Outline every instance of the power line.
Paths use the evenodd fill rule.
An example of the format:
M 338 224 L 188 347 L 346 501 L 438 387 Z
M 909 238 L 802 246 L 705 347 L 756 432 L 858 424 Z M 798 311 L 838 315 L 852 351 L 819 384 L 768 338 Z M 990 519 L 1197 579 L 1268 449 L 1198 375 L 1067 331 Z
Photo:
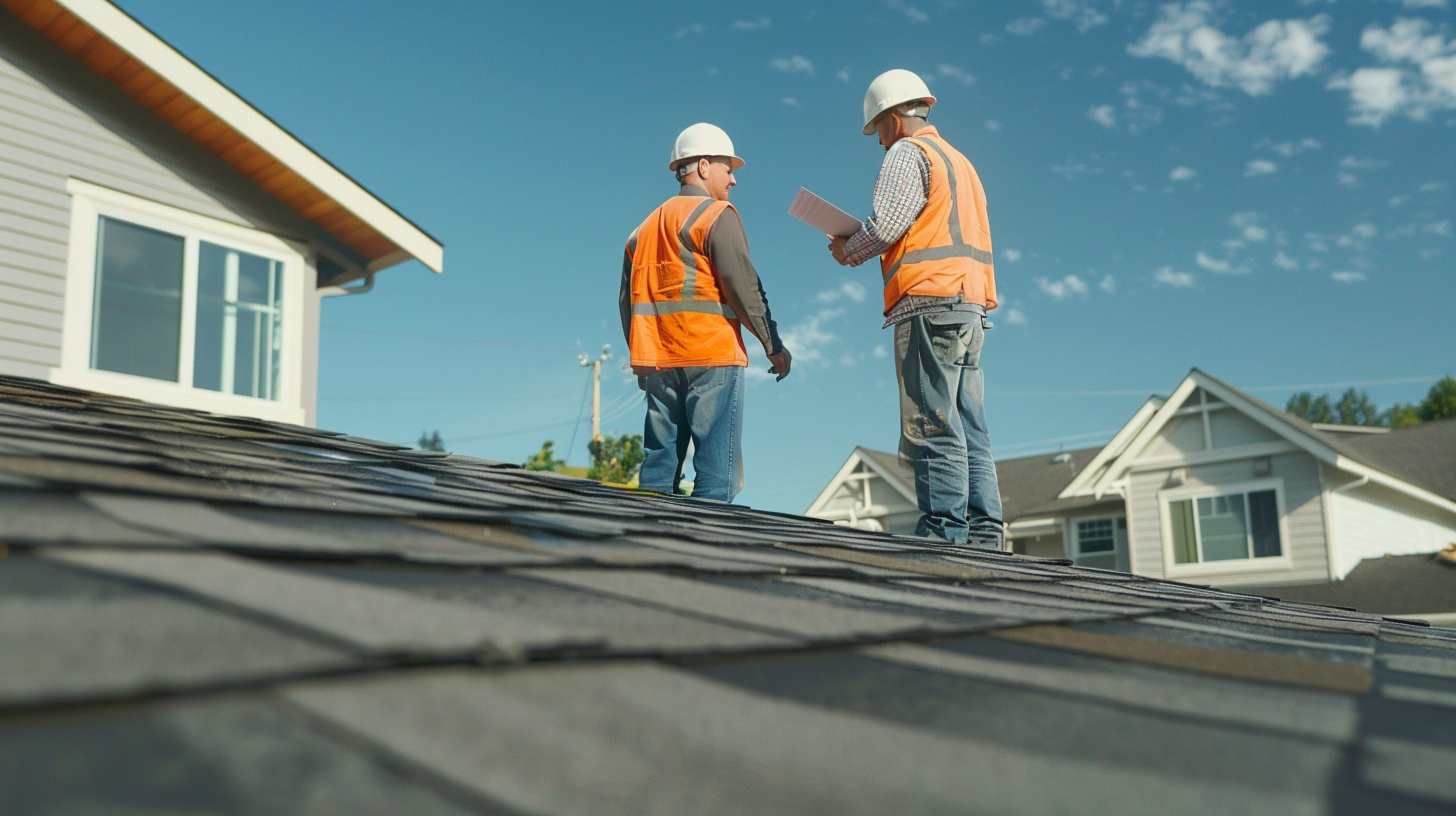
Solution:
M 1434 382 L 1441 376 L 1425 376 L 1363 381 L 1238 387 L 1243 392 L 1272 392 L 1374 386 Z M 1056 396 L 1060 397 L 1083 396 L 1149 396 L 1167 389 L 1147 389 L 1059 391 L 1051 390 L 988 390 L 988 395 L 999 396 Z
M 406 339 L 453 343 L 491 347 L 525 349 L 556 352 L 572 352 L 578 350 L 574 347 L 538 344 L 533 344 L 453 336 L 413 333 L 324 323 L 321 328 L 345 332 Z
M 573 428 L 573 434 L 570 442 L 566 449 L 565 456 L 565 461 L 569 461 L 569 458 L 574 447 L 574 442 L 579 430 L 583 412 L 585 411 L 587 397 L 590 390 L 592 379 L 590 371 L 588 371 L 576 422 Z
M 546 425 L 508 431 L 502 431 L 459 437 L 449 437 L 449 441 L 456 442 L 462 442 L 515 435 L 544 430 L 548 430 L 569 425 L 580 425 L 580 417 L 576 419 Z

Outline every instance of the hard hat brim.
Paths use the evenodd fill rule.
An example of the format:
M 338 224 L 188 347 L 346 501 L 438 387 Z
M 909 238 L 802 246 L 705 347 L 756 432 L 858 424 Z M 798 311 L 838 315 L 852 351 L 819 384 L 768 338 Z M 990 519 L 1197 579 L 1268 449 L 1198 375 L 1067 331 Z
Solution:
M 671 161 L 668 169 L 674 172 L 682 165 L 703 158 L 719 158 L 720 156 L 697 156 L 695 157 L 688 157 Z M 721 156 L 721 157 L 729 159 L 731 172 L 735 172 L 746 164 L 744 160 L 734 155 Z
M 933 96 L 919 97 L 890 105 L 878 113 L 870 120 L 865 125 L 861 133 L 866 136 L 875 134 L 876 128 L 875 123 L 887 114 L 890 113 L 892 108 L 898 105 L 923 99 L 929 103 L 929 107 L 933 108 L 938 100 Z

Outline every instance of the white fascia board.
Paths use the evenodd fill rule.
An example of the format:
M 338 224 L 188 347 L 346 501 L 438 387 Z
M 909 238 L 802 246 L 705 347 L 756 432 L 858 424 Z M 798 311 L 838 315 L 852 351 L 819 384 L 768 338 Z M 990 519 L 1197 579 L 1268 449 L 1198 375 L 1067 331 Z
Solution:
M 1370 483 L 1382 485 L 1408 496 L 1432 505 L 1449 513 L 1456 514 L 1456 502 L 1416 486 L 1371 467 L 1361 464 L 1343 456 L 1338 456 L 1334 465 L 1340 469 L 1362 477 L 1368 477 Z
M 918 506 L 918 500 L 913 491 L 906 487 L 897 475 L 885 471 L 872 457 L 862 457 L 861 461 L 884 481 L 889 484 L 912 505 Z
M 1130 419 L 1088 465 L 1084 467 L 1066 488 L 1058 495 L 1059 500 L 1081 495 L 1091 495 L 1093 492 L 1088 483 L 1101 467 L 1120 455 L 1135 435 L 1165 403 L 1161 397 L 1152 396 L 1144 402 Z
M 810 517 L 818 517 L 835 492 L 845 483 L 855 467 L 862 461 L 857 448 L 831 479 L 827 485 L 806 510 L 803 515 Z
M 1104 492 L 1105 486 L 1124 477 L 1130 468 L 1130 464 L 1164 426 L 1186 399 L 1198 385 L 1190 372 L 1167 399 L 1137 431 L 1113 464 L 1096 482 L 1084 488 L 1093 492 Z
M 107 0 L 56 0 L 57 3 L 204 107 L 379 232 L 434 272 L 442 272 L 444 247 L 211 76 Z

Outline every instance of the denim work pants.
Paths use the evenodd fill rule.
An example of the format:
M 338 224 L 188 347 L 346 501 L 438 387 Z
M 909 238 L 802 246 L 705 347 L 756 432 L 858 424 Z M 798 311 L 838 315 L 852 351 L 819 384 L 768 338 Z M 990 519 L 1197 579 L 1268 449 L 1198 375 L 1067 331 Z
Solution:
M 948 311 L 911 317 L 895 325 L 896 366 L 900 392 L 901 422 L 900 455 L 913 464 L 917 499 L 922 514 L 916 534 L 993 549 L 1004 548 L 1001 500 L 984 411 L 984 379 L 979 363 L 984 337 L 981 314 L 967 311 Z
M 682 478 L 689 441 L 694 445 L 693 465 L 695 472 L 692 496 L 730 502 L 742 487 L 741 433 L 743 412 L 744 368 L 736 366 L 716 366 L 662 369 L 642 378 L 648 407 L 644 433 L 645 458 L 639 473 L 639 485 L 642 489 L 677 495 Z

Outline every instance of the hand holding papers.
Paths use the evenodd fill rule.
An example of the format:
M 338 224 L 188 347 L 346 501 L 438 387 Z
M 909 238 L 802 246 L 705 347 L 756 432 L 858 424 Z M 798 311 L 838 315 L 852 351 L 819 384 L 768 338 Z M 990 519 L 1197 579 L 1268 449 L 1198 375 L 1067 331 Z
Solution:
M 805 189 L 801 187 L 789 210 L 789 214 L 814 227 L 826 235 L 846 238 L 856 233 L 863 226 L 859 220 Z

